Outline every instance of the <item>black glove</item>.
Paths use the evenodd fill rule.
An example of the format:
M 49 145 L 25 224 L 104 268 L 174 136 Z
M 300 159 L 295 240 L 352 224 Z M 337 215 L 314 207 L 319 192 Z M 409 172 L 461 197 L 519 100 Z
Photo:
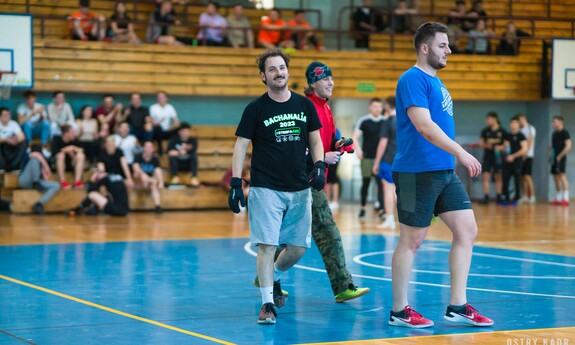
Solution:
M 326 179 L 326 172 L 327 164 L 323 161 L 317 161 L 314 165 L 311 174 L 309 182 L 310 186 L 316 190 L 319 191 L 323 190 L 325 185 Z
M 246 203 L 243 191 L 242 184 L 242 178 L 232 177 L 230 183 L 230 189 L 229 196 L 228 200 L 230 209 L 236 214 L 240 212 L 240 208 L 238 204 L 238 200 L 242 207 L 246 207 Z

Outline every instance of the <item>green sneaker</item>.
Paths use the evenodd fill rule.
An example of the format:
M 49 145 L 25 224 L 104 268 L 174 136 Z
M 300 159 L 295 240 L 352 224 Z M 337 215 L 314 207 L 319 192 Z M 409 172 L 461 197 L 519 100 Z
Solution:
M 349 284 L 349 285 L 348 289 L 347 289 L 341 293 L 335 296 L 335 299 L 336 303 L 340 303 L 360 297 L 370 292 L 370 288 L 361 288 L 357 287 L 352 284 Z
M 259 282 L 259 280 L 257 276 L 256 276 L 254 280 L 253 281 L 253 285 L 258 288 L 260 287 Z M 282 292 L 285 297 L 288 297 L 289 295 L 290 294 L 286 291 L 282 289 Z

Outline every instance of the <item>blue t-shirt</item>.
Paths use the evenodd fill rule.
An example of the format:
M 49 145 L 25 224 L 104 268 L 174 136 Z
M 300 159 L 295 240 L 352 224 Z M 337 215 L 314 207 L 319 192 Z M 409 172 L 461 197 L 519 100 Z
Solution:
M 432 144 L 419 133 L 407 115 L 407 109 L 413 106 L 429 109 L 432 121 L 436 123 L 452 140 L 455 136 L 453 113 L 453 105 L 451 97 L 441 80 L 437 77 L 432 77 L 416 67 L 412 67 L 401 76 L 398 82 L 396 90 L 397 152 L 393 164 L 392 171 L 414 173 L 454 169 L 454 156 Z

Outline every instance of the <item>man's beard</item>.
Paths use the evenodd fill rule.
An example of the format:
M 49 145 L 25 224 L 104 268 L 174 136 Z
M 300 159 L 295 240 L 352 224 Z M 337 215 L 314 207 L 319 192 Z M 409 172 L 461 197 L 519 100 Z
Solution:
M 430 53 L 427 58 L 427 63 L 433 68 L 437 70 L 438 70 L 442 69 L 446 67 L 446 64 L 442 64 L 440 61 L 439 57 L 437 55 L 430 51 Z

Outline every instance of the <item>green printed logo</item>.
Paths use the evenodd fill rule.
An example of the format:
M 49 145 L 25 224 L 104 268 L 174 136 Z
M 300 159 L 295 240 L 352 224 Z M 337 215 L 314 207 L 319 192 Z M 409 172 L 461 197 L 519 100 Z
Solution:
M 292 127 L 290 128 L 285 128 L 277 129 L 275 130 L 276 142 L 299 141 L 301 140 L 300 135 L 302 130 L 298 127 Z

